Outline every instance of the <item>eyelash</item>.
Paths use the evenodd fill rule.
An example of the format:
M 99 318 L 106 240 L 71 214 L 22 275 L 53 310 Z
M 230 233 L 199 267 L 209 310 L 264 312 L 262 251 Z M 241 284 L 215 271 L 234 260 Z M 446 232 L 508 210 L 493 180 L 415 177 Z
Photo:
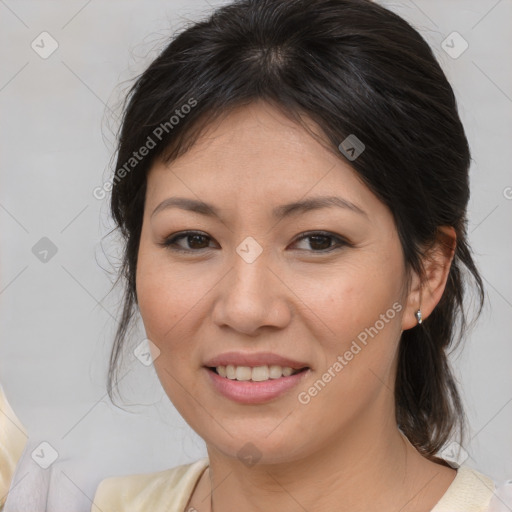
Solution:
M 190 236 L 197 235 L 210 239 L 212 238 L 202 232 L 196 231 L 185 231 L 180 233 L 172 235 L 159 244 L 164 247 L 176 252 L 189 253 L 200 252 L 209 249 L 209 247 L 193 250 L 195 249 L 185 249 L 176 245 L 179 240 L 184 239 Z M 310 251 L 310 252 L 323 254 L 332 252 L 337 249 L 340 249 L 345 246 L 352 246 L 347 241 L 340 237 L 329 232 L 323 231 L 311 231 L 309 232 L 304 232 L 299 234 L 293 243 L 295 243 L 302 240 L 319 236 L 333 239 L 337 241 L 337 247 L 336 245 L 325 250 L 315 251 Z

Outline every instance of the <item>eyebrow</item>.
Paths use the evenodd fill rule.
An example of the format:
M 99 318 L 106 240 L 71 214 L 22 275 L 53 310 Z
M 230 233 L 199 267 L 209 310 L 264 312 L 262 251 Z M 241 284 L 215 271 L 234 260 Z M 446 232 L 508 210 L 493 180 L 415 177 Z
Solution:
M 273 209 L 272 214 L 275 219 L 281 219 L 302 213 L 323 208 L 336 207 L 346 209 L 365 216 L 368 218 L 368 214 L 358 206 L 348 200 L 335 196 L 319 196 L 278 206 Z M 161 202 L 152 212 L 151 217 L 160 211 L 174 207 L 211 217 L 216 217 L 221 220 L 221 215 L 217 208 L 212 205 L 202 201 L 194 199 L 182 197 L 170 197 Z

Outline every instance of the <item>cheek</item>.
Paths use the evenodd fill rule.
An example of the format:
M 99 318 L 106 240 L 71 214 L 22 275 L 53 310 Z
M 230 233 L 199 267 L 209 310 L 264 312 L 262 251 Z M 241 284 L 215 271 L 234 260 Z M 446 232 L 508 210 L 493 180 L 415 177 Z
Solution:
M 215 284 L 210 270 L 205 269 L 202 274 L 190 265 L 172 263 L 166 251 L 155 247 L 149 242 L 142 240 L 139 252 L 136 277 L 137 300 L 147 337 L 159 348 L 159 354 L 153 363 L 164 388 L 169 396 L 174 395 L 179 382 L 187 381 L 191 386 L 191 376 L 195 367 L 200 365 L 199 351 L 202 341 L 200 337 L 194 335 L 197 319 L 206 315 L 204 297 Z
M 182 343 L 186 336 L 183 331 L 186 321 L 186 316 L 190 311 L 195 301 L 193 296 L 189 296 L 190 292 L 190 287 L 178 273 L 171 273 L 169 267 L 156 251 L 145 250 L 144 244 L 139 252 L 137 271 L 137 299 L 147 338 L 158 347 L 158 355 L 154 360 L 154 368 L 165 392 L 171 401 L 182 415 L 187 415 L 187 401 L 184 396 L 183 386 L 191 393 L 195 394 L 194 381 L 190 379 L 190 367 L 193 354 L 193 339 L 186 339 L 187 343 Z
M 313 297 L 310 293 L 311 303 L 317 308 L 329 329 L 338 334 L 343 332 L 345 336 L 354 336 L 372 325 L 397 302 L 401 301 L 400 290 L 400 277 L 399 270 L 391 267 L 381 269 L 375 264 L 370 261 L 355 265 L 335 276 L 321 288 L 316 288 Z M 390 321 L 396 321 L 396 307 L 388 315 Z
M 345 376 L 338 381 L 349 389 L 364 386 L 369 392 L 374 385 L 380 386 L 379 379 L 385 382 L 389 379 L 401 331 L 401 317 L 404 306 L 401 302 L 401 278 L 400 259 L 395 260 L 387 259 L 385 265 L 381 256 L 369 254 L 334 275 L 333 279 L 323 283 L 324 287 L 317 286 L 310 297 L 310 304 L 315 305 L 315 312 L 321 320 L 316 322 L 326 334 L 322 339 L 324 360 L 322 371 L 332 370 L 340 355 L 342 368 L 337 364 L 338 374 Z
M 189 289 L 178 275 L 171 275 L 169 266 L 159 252 L 154 250 L 141 240 L 141 246 L 139 251 L 136 276 L 137 301 L 146 332 L 148 338 L 162 351 L 168 350 L 169 346 L 176 337 L 175 332 L 179 326 L 179 321 L 191 307 L 188 295 Z

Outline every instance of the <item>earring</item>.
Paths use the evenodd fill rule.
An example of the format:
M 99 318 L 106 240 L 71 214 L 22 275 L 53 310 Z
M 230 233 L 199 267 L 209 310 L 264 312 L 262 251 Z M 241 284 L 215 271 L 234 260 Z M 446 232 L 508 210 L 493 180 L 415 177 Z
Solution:
M 415 312 L 415 316 L 419 325 L 420 324 L 422 323 L 422 314 L 420 309 L 419 309 Z

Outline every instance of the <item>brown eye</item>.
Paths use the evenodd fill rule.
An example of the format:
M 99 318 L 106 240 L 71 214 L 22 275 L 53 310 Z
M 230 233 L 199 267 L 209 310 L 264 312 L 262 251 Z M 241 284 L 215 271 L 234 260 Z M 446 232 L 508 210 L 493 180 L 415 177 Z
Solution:
M 313 248 L 321 250 L 325 250 L 330 248 L 331 246 L 331 241 L 332 243 L 331 237 L 330 237 L 323 235 L 314 235 L 316 236 L 312 236 L 308 237 L 310 241 L 310 246 Z
M 204 248 L 204 243 L 206 239 L 207 238 L 203 235 L 194 234 L 192 235 L 187 235 L 186 239 L 191 247 L 197 249 Z
M 172 235 L 159 245 L 174 251 L 191 253 L 203 251 L 212 247 L 209 243 L 212 239 L 207 235 L 200 232 L 188 231 Z M 294 245 L 305 240 L 308 240 L 308 246 L 304 249 L 298 249 L 316 253 L 326 253 L 350 244 L 340 237 L 328 232 L 310 232 L 301 234 L 296 240 Z
M 340 237 L 328 232 L 310 232 L 301 234 L 297 241 L 309 240 L 308 247 L 305 249 L 311 252 L 329 252 L 343 246 L 350 245 Z
M 208 242 L 212 238 L 202 233 L 189 231 L 174 235 L 166 239 L 161 245 L 175 251 L 192 252 L 197 252 L 206 249 L 210 247 Z M 177 243 L 183 240 L 185 241 L 185 247 Z

